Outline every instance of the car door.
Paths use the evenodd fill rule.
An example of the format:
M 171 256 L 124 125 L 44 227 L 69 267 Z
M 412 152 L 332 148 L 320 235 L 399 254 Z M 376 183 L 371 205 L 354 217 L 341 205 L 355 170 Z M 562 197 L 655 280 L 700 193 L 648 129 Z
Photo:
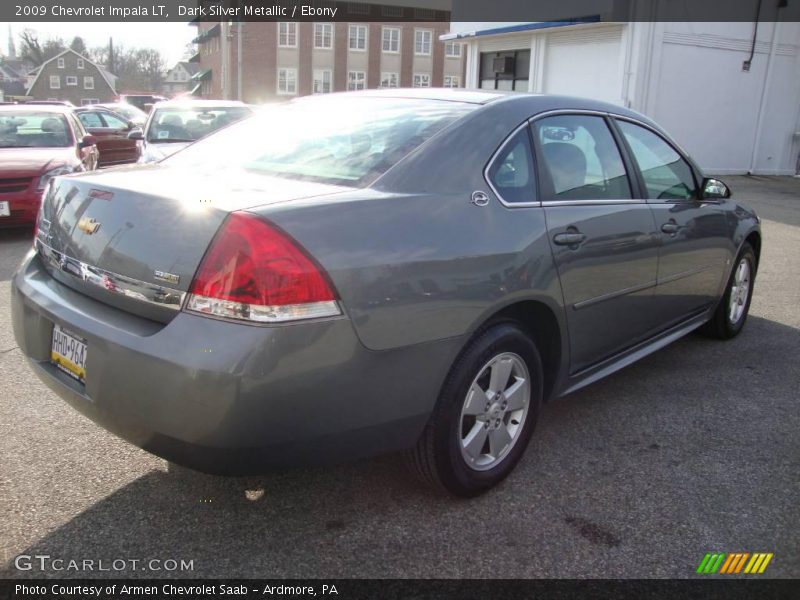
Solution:
M 89 171 L 96 169 L 98 165 L 99 153 L 96 146 L 82 146 L 81 142 L 88 133 L 80 119 L 74 113 L 70 113 L 68 117 L 75 135 L 76 149 L 77 155 L 80 159 L 84 170 Z
M 652 304 L 657 275 L 658 241 L 653 214 L 645 200 L 638 197 L 637 187 L 629 176 L 630 166 L 620 151 L 618 141 L 606 117 L 601 114 L 553 114 L 535 119 L 532 124 L 542 203 L 545 212 L 550 243 L 561 284 L 570 339 L 570 367 L 574 374 L 622 351 L 647 337 L 657 321 Z
M 79 112 L 78 116 L 87 131 L 97 139 L 97 145 L 100 155 L 100 166 L 107 166 L 135 161 L 136 144 L 134 140 L 127 140 L 127 130 L 122 130 L 126 125 L 116 118 L 115 122 L 100 111 L 92 110 Z
M 129 121 L 120 115 L 109 111 L 103 111 L 99 114 L 104 123 L 106 128 L 110 133 L 108 137 L 114 141 L 109 143 L 113 164 L 123 164 L 136 162 L 139 157 L 139 146 L 136 141 L 128 138 L 128 134 L 133 127 Z
M 633 158 L 649 203 L 654 213 L 660 236 L 658 282 L 655 299 L 665 327 L 705 310 L 716 300 L 726 270 L 730 239 L 726 217 L 721 205 L 725 199 L 700 199 L 699 182 L 688 160 L 669 142 L 652 128 L 629 120 L 617 119 L 616 124 Z

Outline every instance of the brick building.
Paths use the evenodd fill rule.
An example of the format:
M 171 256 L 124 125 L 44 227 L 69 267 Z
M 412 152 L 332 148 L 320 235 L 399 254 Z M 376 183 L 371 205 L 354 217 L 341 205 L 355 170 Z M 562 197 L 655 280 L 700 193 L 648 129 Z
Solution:
M 460 42 L 442 42 L 438 38 L 449 30 L 449 22 L 443 18 L 447 13 L 407 8 L 351 3 L 338 3 L 342 14 L 354 20 L 339 22 L 196 22 L 198 53 L 193 59 L 200 66 L 193 78 L 193 94 L 205 98 L 238 99 L 253 103 L 269 102 L 289 97 L 318 93 L 387 87 L 464 87 L 464 58 Z M 409 19 L 401 21 L 379 21 L 381 17 Z

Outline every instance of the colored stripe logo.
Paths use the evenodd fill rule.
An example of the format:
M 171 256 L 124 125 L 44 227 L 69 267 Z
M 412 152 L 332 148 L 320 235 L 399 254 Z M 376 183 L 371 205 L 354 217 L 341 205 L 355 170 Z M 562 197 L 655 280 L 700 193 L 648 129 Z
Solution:
M 754 553 L 740 552 L 738 553 L 706 553 L 696 571 L 697 574 L 760 574 L 764 572 L 773 557 L 773 553 Z

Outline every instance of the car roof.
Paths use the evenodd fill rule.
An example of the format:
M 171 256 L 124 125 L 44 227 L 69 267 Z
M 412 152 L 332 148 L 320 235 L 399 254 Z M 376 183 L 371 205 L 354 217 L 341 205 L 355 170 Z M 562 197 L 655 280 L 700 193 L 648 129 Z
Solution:
M 384 89 L 366 90 L 355 92 L 341 92 L 352 96 L 398 98 L 443 100 L 476 104 L 485 104 L 503 97 L 506 93 L 490 90 L 468 90 L 461 88 L 382 88 Z
M 4 105 L 0 106 L 0 113 L 18 112 L 22 111 L 61 114 L 67 114 L 73 112 L 76 108 L 73 106 L 42 104 L 16 104 L 12 105 Z
M 247 105 L 241 101 L 219 100 L 192 100 L 178 99 L 159 102 L 153 105 L 153 109 L 168 108 L 210 108 L 214 107 L 218 108 L 227 107 L 247 107 Z

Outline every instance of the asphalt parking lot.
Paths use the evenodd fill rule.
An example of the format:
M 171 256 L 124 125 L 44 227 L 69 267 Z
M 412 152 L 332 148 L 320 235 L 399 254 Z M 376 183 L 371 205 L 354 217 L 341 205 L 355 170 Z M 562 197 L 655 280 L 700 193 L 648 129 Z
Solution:
M 800 232 L 800 178 L 724 177 L 740 200 L 753 206 L 763 218 L 764 244 L 750 319 L 738 339 L 723 343 L 692 335 L 616 374 L 547 407 L 527 454 L 513 475 L 497 489 L 475 500 L 458 500 L 428 491 L 406 475 L 399 460 L 390 457 L 332 468 L 302 470 L 248 479 L 227 479 L 168 469 L 165 462 L 121 441 L 71 410 L 32 375 L 13 339 L 9 318 L 9 277 L 30 244 L 31 231 L 0 232 L 0 576 L 38 576 L 355 577 L 691 577 L 706 552 L 773 552 L 765 577 L 800 577 Z M 192 560 L 193 571 L 132 571 L 96 572 L 16 570 L 13 559 L 20 554 L 75 560 Z

